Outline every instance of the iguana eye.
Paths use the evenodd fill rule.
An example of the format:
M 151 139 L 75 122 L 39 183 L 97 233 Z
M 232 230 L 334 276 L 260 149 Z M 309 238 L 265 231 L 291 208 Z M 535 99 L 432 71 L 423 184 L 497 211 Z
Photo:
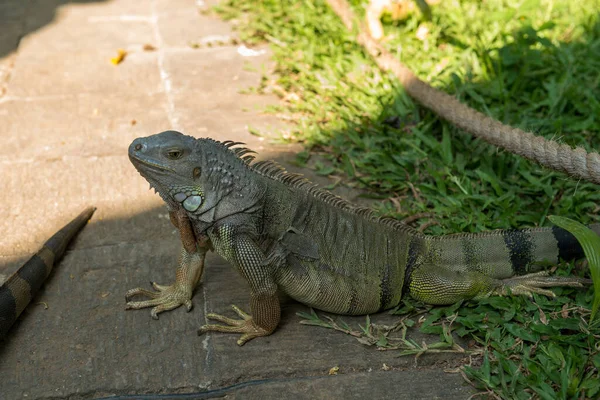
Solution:
M 167 154 L 168 158 L 173 159 L 173 160 L 178 159 L 182 156 L 183 152 L 180 150 L 176 149 L 172 149 L 172 150 L 167 151 Z

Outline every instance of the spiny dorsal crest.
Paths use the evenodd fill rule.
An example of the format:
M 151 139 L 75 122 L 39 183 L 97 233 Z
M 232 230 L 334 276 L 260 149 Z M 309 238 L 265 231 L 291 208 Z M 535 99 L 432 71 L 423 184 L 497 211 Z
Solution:
M 351 203 L 332 193 L 320 188 L 314 183 L 305 178 L 300 174 L 291 173 L 286 171 L 283 167 L 276 162 L 271 160 L 252 162 L 254 158 L 251 154 L 256 152 L 246 147 L 235 147 L 238 146 L 244 146 L 244 143 L 228 140 L 221 142 L 211 139 L 206 139 L 211 142 L 229 151 L 249 169 L 265 177 L 275 180 L 293 188 L 299 188 L 307 191 L 310 195 L 323 202 L 337 208 L 347 211 L 364 218 L 390 227 L 397 230 L 410 233 L 417 236 L 422 236 L 422 234 L 394 218 L 388 217 L 380 217 L 371 210 L 363 207 L 358 207 Z
M 238 146 L 243 146 L 246 144 L 242 142 L 237 142 L 229 140 L 221 142 L 210 138 L 202 139 L 212 144 L 217 146 L 221 146 L 230 151 L 239 159 L 243 161 L 247 165 L 256 158 L 251 154 L 256 154 L 256 152 L 246 147 L 235 147 Z
M 422 236 L 422 234 L 396 219 L 389 217 L 380 217 L 371 210 L 367 208 L 356 206 L 340 197 L 320 188 L 314 183 L 304 178 L 301 174 L 291 173 L 287 172 L 283 167 L 276 162 L 269 160 L 253 162 L 254 156 L 246 154 L 255 152 L 245 147 L 235 147 L 244 145 L 244 143 L 231 141 L 230 140 L 222 142 L 208 139 L 216 144 L 220 145 L 231 152 L 251 170 L 263 176 L 283 183 L 292 188 L 300 188 L 306 191 L 317 199 L 337 208 L 350 212 L 354 214 L 390 227 L 394 229 L 410 233 L 418 236 Z

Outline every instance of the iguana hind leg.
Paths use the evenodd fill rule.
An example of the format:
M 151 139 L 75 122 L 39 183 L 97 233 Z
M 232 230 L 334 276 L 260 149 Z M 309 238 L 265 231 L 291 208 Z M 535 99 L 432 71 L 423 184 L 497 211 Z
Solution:
M 198 330 L 198 335 L 211 331 L 230 333 L 242 333 L 243 335 L 237 340 L 237 344 L 241 346 L 250 340 L 258 337 L 270 335 L 276 328 L 279 317 L 279 301 L 275 298 L 276 304 L 267 305 L 266 309 L 269 309 L 278 315 L 268 318 L 272 323 L 263 323 L 266 327 L 260 325 L 255 321 L 253 317 L 246 313 L 235 305 L 230 306 L 242 319 L 238 320 L 226 317 L 219 314 L 211 313 L 206 316 L 209 319 L 215 320 L 223 323 L 227 325 L 210 324 L 204 325 Z
M 592 281 L 583 278 L 571 277 L 549 276 L 549 272 L 545 271 L 503 279 L 496 279 L 477 271 L 456 271 L 428 264 L 416 267 L 411 274 L 408 289 L 411 296 L 426 303 L 440 305 L 452 304 L 461 300 L 484 298 L 493 295 L 506 295 L 510 294 L 531 296 L 536 293 L 552 297 L 556 296 L 553 292 L 543 288 L 556 287 L 582 287 Z
M 592 280 L 576 277 L 550 276 L 548 271 L 542 271 L 501 280 L 502 285 L 495 289 L 494 294 L 503 295 L 511 294 L 531 296 L 536 293 L 551 297 L 555 297 L 554 292 L 542 288 L 553 287 L 583 287 L 591 283 Z
M 257 337 L 270 335 L 276 328 L 280 320 L 280 305 L 277 293 L 277 286 L 273 280 L 269 266 L 264 263 L 265 257 L 263 252 L 253 239 L 244 234 L 235 234 L 232 226 L 224 225 L 216 228 L 210 235 L 212 244 L 217 252 L 233 264 L 250 285 L 251 293 L 250 305 L 252 316 L 233 305 L 233 310 L 243 319 L 237 320 L 213 313 L 207 315 L 206 317 L 223 323 L 227 325 L 208 324 L 201 327 L 198 331 L 198 335 L 211 331 L 230 333 L 243 333 L 236 343 L 241 346 L 248 341 Z

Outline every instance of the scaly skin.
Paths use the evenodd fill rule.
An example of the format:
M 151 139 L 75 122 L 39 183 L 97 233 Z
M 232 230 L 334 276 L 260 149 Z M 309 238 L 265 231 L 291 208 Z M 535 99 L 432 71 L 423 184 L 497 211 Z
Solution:
M 93 207 L 89 207 L 51 237 L 40 250 L 0 286 L 0 339 L 4 338 L 13 324 L 38 291 L 56 264 L 63 255 L 69 243 L 86 224 L 96 209 Z
M 170 212 L 170 219 L 174 226 L 179 229 L 182 245 L 176 273 L 176 279 L 174 284 L 168 286 L 160 285 L 155 282 L 151 282 L 152 287 L 157 291 L 153 292 L 140 287 L 127 291 L 126 296 L 126 310 L 153 307 L 151 313 L 152 319 L 159 319 L 158 314 L 162 312 L 172 310 L 182 305 L 186 306 L 187 312 L 191 311 L 193 305 L 191 300 L 193 292 L 202 277 L 205 255 L 208 249 L 207 244 L 197 240 L 194 234 L 189 220 L 184 212 Z M 141 301 L 130 301 L 131 298 L 139 295 L 149 297 L 151 300 Z
M 250 288 L 250 315 L 234 306 L 234 310 L 242 319 L 236 320 L 212 313 L 207 316 L 225 325 L 204 325 L 199 332 L 215 331 L 243 333 L 238 341 L 240 345 L 253 338 L 272 334 L 280 320 L 278 290 L 309 306 L 334 313 L 356 315 L 371 313 L 397 306 L 403 296 L 408 295 L 432 304 L 450 304 L 460 300 L 480 298 L 495 294 L 517 293 L 530 296 L 534 293 L 553 295 L 547 288 L 558 286 L 581 286 L 590 281 L 574 277 L 550 277 L 544 272 L 533 273 L 542 261 L 551 263 L 583 256 L 580 246 L 572 235 L 559 228 L 542 228 L 496 231 L 478 234 L 460 234 L 435 237 L 423 235 L 395 220 L 375 216 L 371 211 L 359 208 L 315 186 L 298 175 L 289 174 L 272 162 L 253 162 L 246 148 L 234 147 L 236 143 L 193 138 L 177 132 L 169 131 L 149 137 L 136 139 L 129 148 L 130 159 L 142 176 L 146 178 L 176 215 L 184 243 L 203 238 L 205 249 L 210 247 L 232 264 L 247 281 Z M 201 267 L 189 267 L 186 260 L 180 269 L 200 271 L 192 278 L 177 279 L 175 284 L 185 288 L 176 302 L 167 296 L 159 296 L 134 307 L 155 306 L 161 311 L 180 304 L 190 304 L 192 292 L 201 275 Z M 197 254 L 203 261 L 205 250 L 188 248 L 187 256 Z M 183 228 L 186 218 L 191 222 L 191 228 Z M 136 294 L 152 295 L 137 288 Z M 599 232 L 600 226 L 596 225 L 591 228 Z

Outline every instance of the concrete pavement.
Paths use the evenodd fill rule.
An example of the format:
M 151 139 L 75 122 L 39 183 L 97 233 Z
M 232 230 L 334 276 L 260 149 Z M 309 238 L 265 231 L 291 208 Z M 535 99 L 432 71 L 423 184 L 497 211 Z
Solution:
M 444 373 L 442 369 L 459 364 L 460 357 L 423 357 L 415 367 L 415 360 L 365 347 L 346 335 L 300 324 L 295 312 L 307 309 L 293 302 L 284 302 L 282 326 L 274 335 L 237 347 L 235 335 L 214 334 L 198 337 L 196 331 L 208 311 L 225 312 L 231 303 L 248 308 L 247 284 L 219 257 L 211 255 L 191 313 L 181 309 L 161 314 L 159 322 L 151 319 L 148 310 L 124 312 L 124 292 L 152 280 L 165 284 L 172 282 L 179 243 L 162 203 L 127 160 L 126 148 L 133 139 L 173 128 L 194 136 L 245 142 L 264 158 L 275 158 L 284 163 L 293 149 L 274 145 L 249 133 L 248 126 L 275 133 L 284 125 L 274 117 L 260 113 L 264 105 L 277 102 L 277 98 L 239 93 L 260 81 L 258 70 L 269 68 L 269 54 L 244 58 L 229 38 L 235 37 L 227 23 L 199 12 L 200 2 L 189 0 L 4 0 L 0 6 L 0 171 L 0 274 L 8 275 L 39 248 L 45 239 L 89 204 L 99 209 L 40 293 L 16 323 L 7 341 L 0 344 L 0 399 L 95 398 L 118 396 L 125 398 L 168 398 L 174 394 L 190 394 L 190 398 L 227 397 L 242 398 L 279 398 L 286 392 L 298 398 L 467 398 L 472 391 L 458 376 Z M 128 53 L 118 66 L 110 62 L 120 48 Z M 193 48 L 189 44 L 215 40 L 212 47 Z M 328 370 L 339 365 L 339 375 L 329 377 Z M 344 319 L 353 324 L 364 322 L 364 317 Z

